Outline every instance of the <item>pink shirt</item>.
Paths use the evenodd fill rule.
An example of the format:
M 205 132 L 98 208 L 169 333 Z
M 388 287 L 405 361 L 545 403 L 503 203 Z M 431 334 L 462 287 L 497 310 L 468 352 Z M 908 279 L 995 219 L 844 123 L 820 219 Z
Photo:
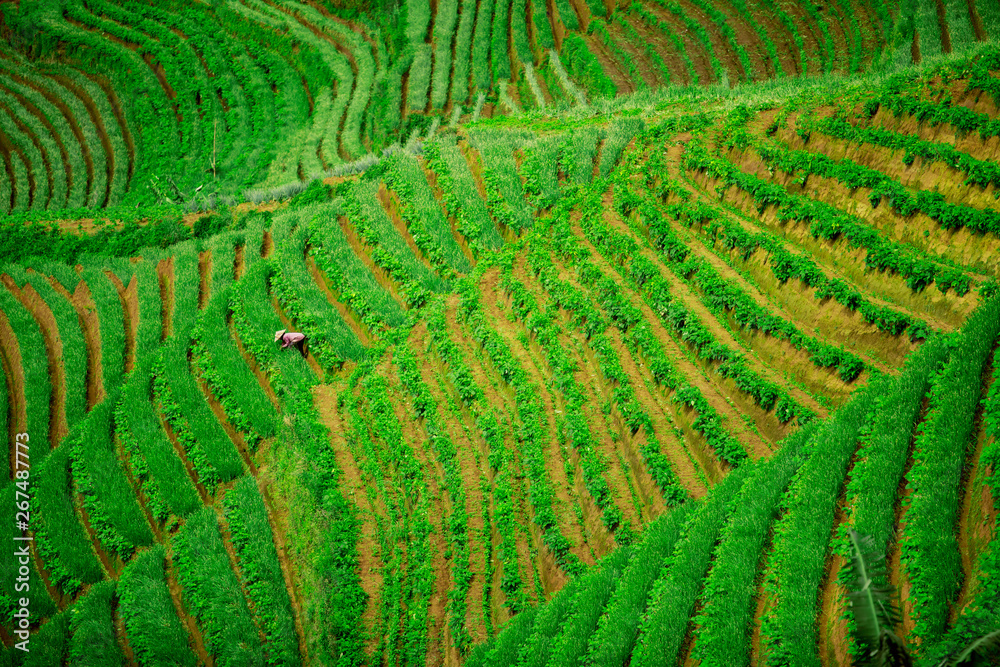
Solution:
M 298 332 L 288 332 L 282 335 L 281 339 L 283 343 L 281 347 L 286 348 L 305 339 L 305 335 Z

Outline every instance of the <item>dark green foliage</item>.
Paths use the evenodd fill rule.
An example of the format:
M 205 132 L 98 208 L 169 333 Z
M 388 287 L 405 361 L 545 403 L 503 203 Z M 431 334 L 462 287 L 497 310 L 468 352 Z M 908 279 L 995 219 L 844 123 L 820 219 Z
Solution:
M 89 667 L 116 667 L 125 663 L 125 658 L 116 638 L 113 623 L 113 609 L 116 584 L 112 581 L 103 581 L 91 587 L 87 594 L 78 601 L 70 610 L 70 631 L 69 660 L 71 664 Z
M 616 91 L 614 83 L 604 72 L 596 57 L 591 53 L 584 38 L 577 33 L 571 31 L 563 41 L 562 58 L 565 63 L 568 73 L 580 81 L 587 91 L 589 97 L 613 96 Z
M 118 585 L 119 603 L 119 613 L 124 622 L 131 648 L 141 663 L 181 667 L 194 667 L 196 660 L 194 652 L 190 648 L 190 639 L 179 618 L 173 604 L 165 575 L 166 554 L 163 546 L 157 545 L 137 557 L 122 571 Z

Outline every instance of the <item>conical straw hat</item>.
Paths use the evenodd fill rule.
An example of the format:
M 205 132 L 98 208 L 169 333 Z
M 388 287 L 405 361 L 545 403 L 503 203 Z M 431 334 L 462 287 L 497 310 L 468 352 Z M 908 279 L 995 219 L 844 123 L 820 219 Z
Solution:
M 282 330 L 276 331 L 274 341 L 276 342 L 281 339 L 281 337 L 285 334 L 287 330 L 283 329 Z

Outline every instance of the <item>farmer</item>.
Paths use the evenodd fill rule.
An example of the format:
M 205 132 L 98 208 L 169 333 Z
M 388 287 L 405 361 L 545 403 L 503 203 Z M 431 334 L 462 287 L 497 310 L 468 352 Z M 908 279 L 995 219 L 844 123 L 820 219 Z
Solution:
M 289 332 L 283 329 L 275 332 L 275 342 L 282 341 L 281 350 L 293 346 L 297 347 L 302 354 L 304 354 L 304 342 L 306 337 L 304 334 L 297 332 Z

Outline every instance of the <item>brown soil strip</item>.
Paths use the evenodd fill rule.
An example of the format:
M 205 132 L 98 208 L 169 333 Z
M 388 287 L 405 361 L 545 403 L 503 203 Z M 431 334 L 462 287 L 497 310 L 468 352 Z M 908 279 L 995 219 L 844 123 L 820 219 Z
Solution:
M 218 422 L 223 428 L 239 452 L 250 473 L 256 476 L 257 472 L 257 467 L 248 449 L 242 433 L 236 429 L 227 416 L 223 407 L 203 377 L 196 376 L 197 382 Z
M 64 595 L 51 581 L 51 575 L 49 571 L 45 566 L 38 549 L 37 542 L 33 540 L 29 543 L 32 557 L 36 570 L 40 577 L 50 597 L 56 604 L 57 608 L 61 610 L 66 608 L 70 601 L 69 597 Z
M 25 432 L 27 428 L 27 413 L 25 393 L 25 380 L 19 346 L 16 336 L 5 314 L 0 311 L 0 346 L 1 358 L 9 389 L 8 394 L 11 418 L 10 424 L 11 434 Z M 10 436 L 9 441 L 10 470 L 15 470 L 14 455 L 14 438 Z
M 214 658 L 207 653 L 205 641 L 195 619 L 187 610 L 182 600 L 182 590 L 177 574 L 173 559 L 172 548 L 172 542 L 166 541 L 166 579 L 169 591 L 178 617 L 190 636 L 190 647 L 194 649 L 200 664 L 209 667 L 214 667 Z
M 593 35 L 586 35 L 585 39 L 589 50 L 596 58 L 605 74 L 611 79 L 615 86 L 617 95 L 624 95 L 634 92 L 637 88 L 637 84 L 632 79 L 619 60 L 602 41 Z
M 233 278 L 235 282 L 241 279 L 245 271 L 244 254 L 246 247 L 245 243 L 240 243 L 234 247 L 234 265 Z
M 126 664 L 130 665 L 134 665 L 138 664 L 129 641 L 124 621 L 120 613 L 118 596 L 112 596 L 112 613 L 113 625 L 118 643 L 122 649 L 126 659 Z
M 397 302 L 401 308 L 405 309 L 405 301 L 400 292 L 397 284 L 382 267 L 376 265 L 372 259 L 372 248 L 362 241 L 353 225 L 342 215 L 338 221 L 351 249 L 371 273 L 380 286 L 388 292 Z
M 363 346 L 367 347 L 371 345 L 373 337 L 370 330 L 362 321 L 359 315 L 339 298 L 339 293 L 331 288 L 325 275 L 316 264 L 315 259 L 311 254 L 307 254 L 305 261 L 308 271 L 314 282 L 323 292 L 329 304 L 335 309 L 342 319 L 355 334 Z
M 274 251 L 274 240 L 270 230 L 269 229 L 264 231 L 263 236 L 263 244 L 259 255 L 263 258 L 269 258 Z
M 245 362 L 253 373 L 262 389 L 268 397 L 275 409 L 280 412 L 281 405 L 279 400 L 265 373 L 261 369 L 257 363 L 255 358 L 245 349 L 233 323 L 231 315 L 227 315 L 227 326 L 230 334 Z
M 362 517 L 357 545 L 359 560 L 360 584 L 369 598 L 361 621 L 366 628 L 374 628 L 377 623 L 377 616 L 381 602 L 383 560 L 376 530 L 377 515 L 384 516 L 388 513 L 383 506 L 374 506 L 366 491 L 370 486 L 365 482 L 363 474 L 352 453 L 346 439 L 348 428 L 343 422 L 337 408 L 337 389 L 331 385 L 317 385 L 313 392 L 314 404 L 319 413 L 321 422 L 329 431 L 338 467 L 344 473 L 341 484 L 343 495 L 354 503 Z M 379 639 L 373 632 L 368 641 L 366 652 L 370 655 Z
M 98 138 L 102 145 L 106 161 L 104 166 L 106 187 L 102 197 L 99 201 L 102 207 L 107 205 L 114 177 L 115 159 L 126 159 L 122 156 L 115 156 L 104 121 L 93 100 L 86 91 L 68 77 L 56 74 L 49 74 L 49 76 L 78 98 L 86 109 L 97 132 Z M 91 151 L 82 135 L 78 138 L 84 147 L 84 155 L 88 170 L 88 197 L 92 189 L 91 185 L 95 168 Z M 79 131 L 78 122 L 70 115 L 72 126 L 75 133 Z M 130 165 L 129 174 L 132 169 Z
M 125 338 L 125 370 L 127 374 L 134 367 L 136 351 L 135 353 L 137 331 L 139 322 L 137 292 L 137 277 L 133 275 L 127 288 L 123 284 L 119 277 L 113 272 L 105 269 L 104 273 L 115 286 L 122 306 L 124 320 Z
M 3 282 L 6 287 L 31 314 L 39 325 L 45 343 L 48 362 L 48 371 L 52 387 L 50 406 L 50 423 L 49 427 L 50 445 L 53 449 L 69 431 L 65 411 L 66 388 L 65 373 L 62 361 L 62 345 L 56 321 L 50 309 L 30 284 L 26 284 L 23 290 L 17 288 L 16 284 L 9 276 L 3 275 Z
M 297 571 L 292 563 L 288 554 L 288 547 L 285 536 L 287 531 L 287 511 L 283 514 L 276 509 L 277 505 L 272 499 L 266 473 L 256 478 L 258 487 L 264 502 L 280 566 L 292 607 L 300 654 L 303 659 L 303 664 L 310 664 L 305 632 L 302 621 L 303 611 L 293 573 Z
M 151 531 L 157 541 L 163 540 L 163 532 L 159 523 L 154 517 L 149 507 L 149 499 L 139 480 L 133 475 L 133 465 L 131 461 L 131 457 L 118 436 L 116 431 L 113 435 L 113 443 L 116 453 L 116 458 L 120 461 L 128 483 L 133 492 L 148 523 Z
M 424 254 L 418 247 L 401 216 L 401 204 L 397 194 L 388 190 L 383 182 L 379 184 L 378 199 L 391 220 L 394 227 L 418 260 L 422 262 L 430 270 L 434 272 L 434 268 Z
M 100 74 L 87 74 L 86 76 L 99 86 L 106 95 L 113 112 L 117 126 L 121 132 L 125 142 L 128 154 L 128 179 L 130 183 L 135 170 L 135 145 L 133 136 L 127 124 L 122 104 L 118 98 L 110 81 Z M 105 128 L 105 123 L 98 113 L 100 121 L 99 128 Z M 109 174 L 108 182 L 109 194 L 113 178 Z
M 199 274 L 199 285 L 198 308 L 203 310 L 207 303 L 210 295 L 211 276 L 212 266 L 212 258 L 210 249 L 199 252 L 198 268 Z
M 722 34 L 718 26 L 705 12 L 699 2 L 693 2 L 689 0 L 681 0 L 680 4 L 687 15 L 700 23 L 708 35 L 716 56 L 726 71 L 731 85 L 739 81 L 749 80 L 749 73 L 745 72 L 741 63 L 734 49 L 730 43 Z
M 977 42 L 987 41 L 988 35 L 983 24 L 976 5 L 976 0 L 967 0 L 968 11 L 975 33 Z
M 674 14 L 654 2 L 643 2 L 643 8 L 649 13 L 654 15 L 662 22 L 668 25 L 675 35 L 679 37 L 684 45 L 684 51 L 689 57 L 696 74 L 699 78 L 699 83 L 703 85 L 717 81 L 709 56 L 708 52 L 700 41 L 696 39 L 684 23 Z M 673 45 L 673 39 L 668 43 Z
M 172 331 L 172 321 L 174 306 L 174 271 L 173 258 L 158 261 L 157 268 L 156 266 L 159 282 L 162 326 L 161 341 L 169 337 Z
M 168 438 L 172 444 L 177 454 L 183 463 L 192 482 L 195 486 L 204 505 L 210 505 L 212 497 L 208 492 L 205 486 L 201 483 L 197 472 L 188 458 L 185 449 L 179 441 L 172 427 L 163 414 L 162 408 L 158 400 L 154 400 L 154 407 L 162 427 Z
M 944 53 L 949 54 L 952 52 L 952 46 L 949 28 L 944 4 L 943 0 L 936 0 L 936 5 L 937 17 L 940 29 L 942 44 L 942 49 Z

